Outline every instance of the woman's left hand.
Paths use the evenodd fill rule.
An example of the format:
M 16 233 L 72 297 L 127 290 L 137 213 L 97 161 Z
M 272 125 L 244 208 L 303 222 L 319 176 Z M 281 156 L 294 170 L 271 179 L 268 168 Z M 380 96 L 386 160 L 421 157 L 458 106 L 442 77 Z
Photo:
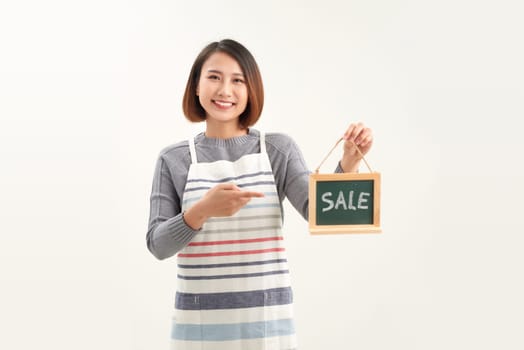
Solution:
M 344 172 L 357 172 L 359 167 L 362 156 L 367 154 L 371 148 L 373 142 L 373 138 L 371 129 L 366 127 L 363 123 L 358 123 L 354 124 L 351 124 L 345 133 L 343 137 L 345 141 L 344 146 L 344 153 L 341 162 L 341 166 Z M 360 154 L 356 148 L 356 146 L 360 150 Z

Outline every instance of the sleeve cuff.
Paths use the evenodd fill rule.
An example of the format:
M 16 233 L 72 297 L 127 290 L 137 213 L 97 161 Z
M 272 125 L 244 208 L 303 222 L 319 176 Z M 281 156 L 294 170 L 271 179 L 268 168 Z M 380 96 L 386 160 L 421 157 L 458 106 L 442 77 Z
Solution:
M 339 161 L 335 170 L 335 173 L 345 173 L 341 166 L 341 165 L 340 161 Z M 357 171 L 354 173 L 359 173 L 359 172 L 358 168 Z
M 188 226 L 183 218 L 183 214 L 182 213 L 174 218 L 168 225 L 168 231 L 174 240 L 175 239 L 180 245 L 184 246 L 190 242 L 193 238 L 201 230 L 195 230 Z

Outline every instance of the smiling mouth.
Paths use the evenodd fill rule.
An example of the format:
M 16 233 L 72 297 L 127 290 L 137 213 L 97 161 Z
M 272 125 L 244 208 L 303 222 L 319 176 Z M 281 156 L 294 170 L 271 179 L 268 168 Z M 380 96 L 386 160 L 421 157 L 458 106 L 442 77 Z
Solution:
M 235 105 L 236 104 L 232 102 L 224 101 L 212 100 L 212 102 L 220 108 L 227 108 L 231 107 Z

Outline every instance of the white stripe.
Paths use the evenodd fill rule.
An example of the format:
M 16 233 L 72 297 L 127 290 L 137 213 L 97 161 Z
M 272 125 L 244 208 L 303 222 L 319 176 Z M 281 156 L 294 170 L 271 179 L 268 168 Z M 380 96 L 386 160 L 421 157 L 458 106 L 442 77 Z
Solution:
M 274 219 L 280 220 L 281 218 L 280 203 L 278 197 L 274 196 L 273 197 L 253 198 L 247 204 L 277 204 L 277 207 L 266 207 L 269 208 L 277 208 L 271 210 L 274 212 L 269 212 L 265 211 L 257 214 L 247 215 L 239 211 L 233 215 L 228 217 L 228 216 L 210 218 L 206 223 L 208 224 L 219 224 L 224 222 L 231 223 L 240 223 L 243 225 L 249 224 L 249 225 L 253 226 L 255 222 L 259 221 L 263 222 L 263 225 L 266 226 L 265 220 L 271 219 L 276 220 Z
M 286 259 L 287 257 L 284 250 L 284 252 L 276 252 L 247 255 L 223 256 L 208 257 L 198 258 L 193 258 L 177 257 L 177 263 L 181 265 L 188 265 L 192 264 L 194 265 L 211 264 L 234 263 L 239 262 L 262 261 L 277 259 Z
M 289 336 L 285 336 L 257 339 L 247 339 L 231 341 L 215 342 L 205 342 L 187 341 L 171 340 L 170 350 L 237 350 L 256 349 L 279 350 L 292 350 L 297 348 L 297 343 L 295 334 Z
M 254 232 L 258 227 L 276 227 L 280 228 L 282 222 L 280 215 L 274 215 L 274 217 L 270 217 L 260 214 L 255 217 L 251 217 L 247 220 L 242 220 L 241 217 L 236 216 L 234 217 L 228 217 L 229 220 L 215 221 L 212 219 L 220 219 L 218 218 L 214 218 L 210 219 L 204 224 L 206 229 L 215 230 L 226 230 L 247 229 L 252 228 Z
M 229 324 L 265 321 L 269 320 L 286 319 L 293 318 L 293 308 L 286 304 L 287 305 L 282 305 L 259 307 L 243 309 L 206 310 L 206 314 L 203 318 L 200 310 L 185 310 L 180 313 L 178 309 L 173 312 L 173 322 L 185 324 L 196 324 L 201 322 L 203 324 Z
M 204 223 L 202 231 L 195 235 L 192 242 L 198 242 L 220 240 L 228 240 L 241 239 L 258 238 L 271 236 L 282 235 L 280 213 L 280 209 L 275 207 L 263 207 L 256 210 L 253 208 L 248 208 L 244 209 L 239 212 L 240 216 L 235 215 L 230 222 L 208 222 Z M 259 221 L 233 221 L 235 217 L 253 216 L 254 215 L 260 215 L 261 217 L 269 215 L 278 216 L 278 219 L 272 218 Z
M 268 207 L 266 208 L 261 208 L 255 211 L 251 210 L 248 210 L 242 211 L 242 209 L 233 216 L 232 217 L 232 218 L 237 217 L 242 217 L 258 215 L 281 215 L 281 211 L 280 208 L 274 207 Z
M 266 153 L 266 149 L 265 136 L 266 136 L 264 132 L 260 132 L 260 144 L 261 152 L 262 154 Z
M 274 179 L 272 174 L 269 170 L 267 174 L 260 174 L 260 172 L 252 173 L 241 174 L 236 176 L 222 177 L 217 177 L 203 176 L 200 178 L 195 178 L 188 182 L 188 188 L 197 187 L 206 185 L 209 186 L 213 186 L 217 184 L 217 181 L 224 182 L 233 182 L 237 184 L 244 184 L 259 181 L 273 181 Z M 223 181 L 225 179 L 228 181 Z
M 216 185 L 211 185 L 209 189 L 200 189 L 184 193 L 183 198 L 183 202 L 189 201 L 189 202 L 197 200 L 206 194 L 210 189 Z M 271 192 L 275 191 L 275 185 L 258 185 L 254 186 L 250 186 L 241 189 L 247 191 L 253 191 L 265 193 L 266 192 Z M 265 196 L 260 199 L 272 200 L 276 199 L 279 202 L 278 196 Z
M 207 178 L 218 179 L 227 177 L 236 176 L 263 171 L 272 171 L 270 162 L 267 156 L 262 156 L 258 153 L 241 156 L 241 158 L 234 162 L 223 160 L 207 163 L 197 163 L 190 167 L 188 174 L 188 179 L 197 179 L 203 177 Z M 203 173 L 203 176 L 198 175 Z
M 211 293 L 234 292 L 268 289 L 274 288 L 289 287 L 291 286 L 289 274 L 280 274 L 277 279 L 273 277 L 269 278 L 264 276 L 241 279 L 225 279 L 215 280 L 211 283 L 207 280 L 186 280 L 176 279 L 177 290 L 182 293 Z
M 223 234 L 228 233 L 235 234 L 241 238 L 245 238 L 246 231 L 250 234 L 250 238 L 255 238 L 260 237 L 259 233 L 267 232 L 266 234 L 261 236 L 268 236 L 268 231 L 272 237 L 273 236 L 281 232 L 281 224 L 282 222 L 280 218 L 266 218 L 268 219 L 253 220 L 250 222 L 244 221 L 236 221 L 211 223 L 207 223 L 206 230 L 209 230 L 202 235 L 212 235 L 216 233 L 221 233 Z M 251 233 L 256 236 L 251 237 Z M 221 235 L 220 239 L 222 239 Z
M 211 188 L 215 187 L 215 185 L 210 186 L 210 188 L 201 189 L 184 193 L 183 198 L 182 205 L 184 208 L 188 208 L 205 195 Z M 251 186 L 241 189 L 244 191 L 268 192 L 269 193 L 275 190 L 275 185 L 257 185 L 255 186 Z M 259 198 L 252 198 L 250 203 L 253 201 L 271 200 L 271 202 L 280 203 L 278 196 L 270 195 L 272 196 L 266 196 Z
M 267 192 L 274 191 L 275 187 L 273 180 L 263 179 L 258 179 L 251 181 L 239 182 L 235 182 L 231 181 L 230 183 L 233 183 L 237 185 L 242 185 L 238 187 L 240 187 L 242 191 L 248 191 Z M 192 182 L 186 185 L 184 195 L 184 201 L 191 200 L 201 197 L 214 187 L 218 185 L 218 183 L 210 183 Z M 246 184 L 252 184 L 252 185 L 241 187 Z
M 203 242 L 219 240 L 230 240 L 243 239 L 260 238 L 267 237 L 269 232 L 270 235 L 278 235 L 282 236 L 279 229 L 267 230 L 261 230 L 256 228 L 252 231 L 234 232 L 229 231 L 219 230 L 213 233 L 205 232 L 197 233 L 191 242 Z
M 200 254 L 230 252 L 245 251 L 265 249 L 280 248 L 284 248 L 283 240 L 273 240 L 269 241 L 261 242 L 246 243 L 224 244 L 204 246 L 188 246 L 184 248 L 181 252 L 183 254 Z M 250 235 L 249 239 L 253 238 Z
M 249 236 L 252 234 L 257 234 L 261 232 L 265 232 L 267 236 L 277 236 L 281 231 L 280 221 L 272 220 L 272 222 L 255 222 L 257 224 L 243 225 L 241 221 L 231 221 L 228 226 L 223 223 L 204 223 L 203 227 L 203 231 L 201 231 L 201 235 L 208 237 L 209 235 L 216 234 L 223 234 L 228 233 L 235 234 L 241 238 L 254 238 Z M 262 207 L 265 208 L 273 208 L 271 207 Z
M 267 213 L 271 213 L 275 214 L 277 213 L 281 214 L 281 207 L 279 204 L 278 206 L 264 207 L 256 207 L 248 206 L 244 207 L 239 211 L 241 215 L 249 216 L 254 215 L 258 213 L 262 213 L 266 214 Z
M 193 192 L 197 192 L 197 195 L 193 196 L 188 196 L 188 197 L 183 199 L 184 204 L 186 205 L 193 202 L 198 201 L 201 197 L 202 199 L 202 193 L 198 193 L 200 191 L 195 191 Z M 274 192 L 262 192 L 264 195 L 264 197 L 277 197 L 278 195 L 278 193 Z M 207 190 L 202 190 L 202 192 L 206 191 Z M 261 192 L 262 191 L 256 190 L 259 192 Z
M 255 273 L 272 271 L 285 270 L 289 270 L 288 264 L 284 262 L 279 263 L 267 264 L 256 265 L 240 266 L 231 267 L 211 268 L 201 268 L 197 269 L 185 268 L 179 268 L 178 271 L 179 274 L 185 276 L 206 276 L 229 275 L 236 274 Z
M 194 142 L 194 138 L 191 138 L 187 141 L 189 142 L 189 146 L 191 158 L 192 164 L 197 164 L 197 161 L 196 150 Z
M 276 219 L 280 217 L 272 216 L 266 216 L 254 215 L 252 216 L 246 216 L 240 217 L 236 216 L 228 218 L 211 218 L 206 222 L 216 223 L 230 221 L 241 221 L 246 222 L 259 220 L 264 219 Z

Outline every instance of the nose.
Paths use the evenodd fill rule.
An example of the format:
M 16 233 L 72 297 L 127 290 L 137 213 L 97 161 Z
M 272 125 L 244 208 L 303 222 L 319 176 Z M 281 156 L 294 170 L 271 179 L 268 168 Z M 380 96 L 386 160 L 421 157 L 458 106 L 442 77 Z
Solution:
M 222 83 L 219 90 L 219 96 L 221 96 L 230 97 L 232 94 L 232 88 L 231 84 L 228 79 L 227 81 L 225 78 Z

